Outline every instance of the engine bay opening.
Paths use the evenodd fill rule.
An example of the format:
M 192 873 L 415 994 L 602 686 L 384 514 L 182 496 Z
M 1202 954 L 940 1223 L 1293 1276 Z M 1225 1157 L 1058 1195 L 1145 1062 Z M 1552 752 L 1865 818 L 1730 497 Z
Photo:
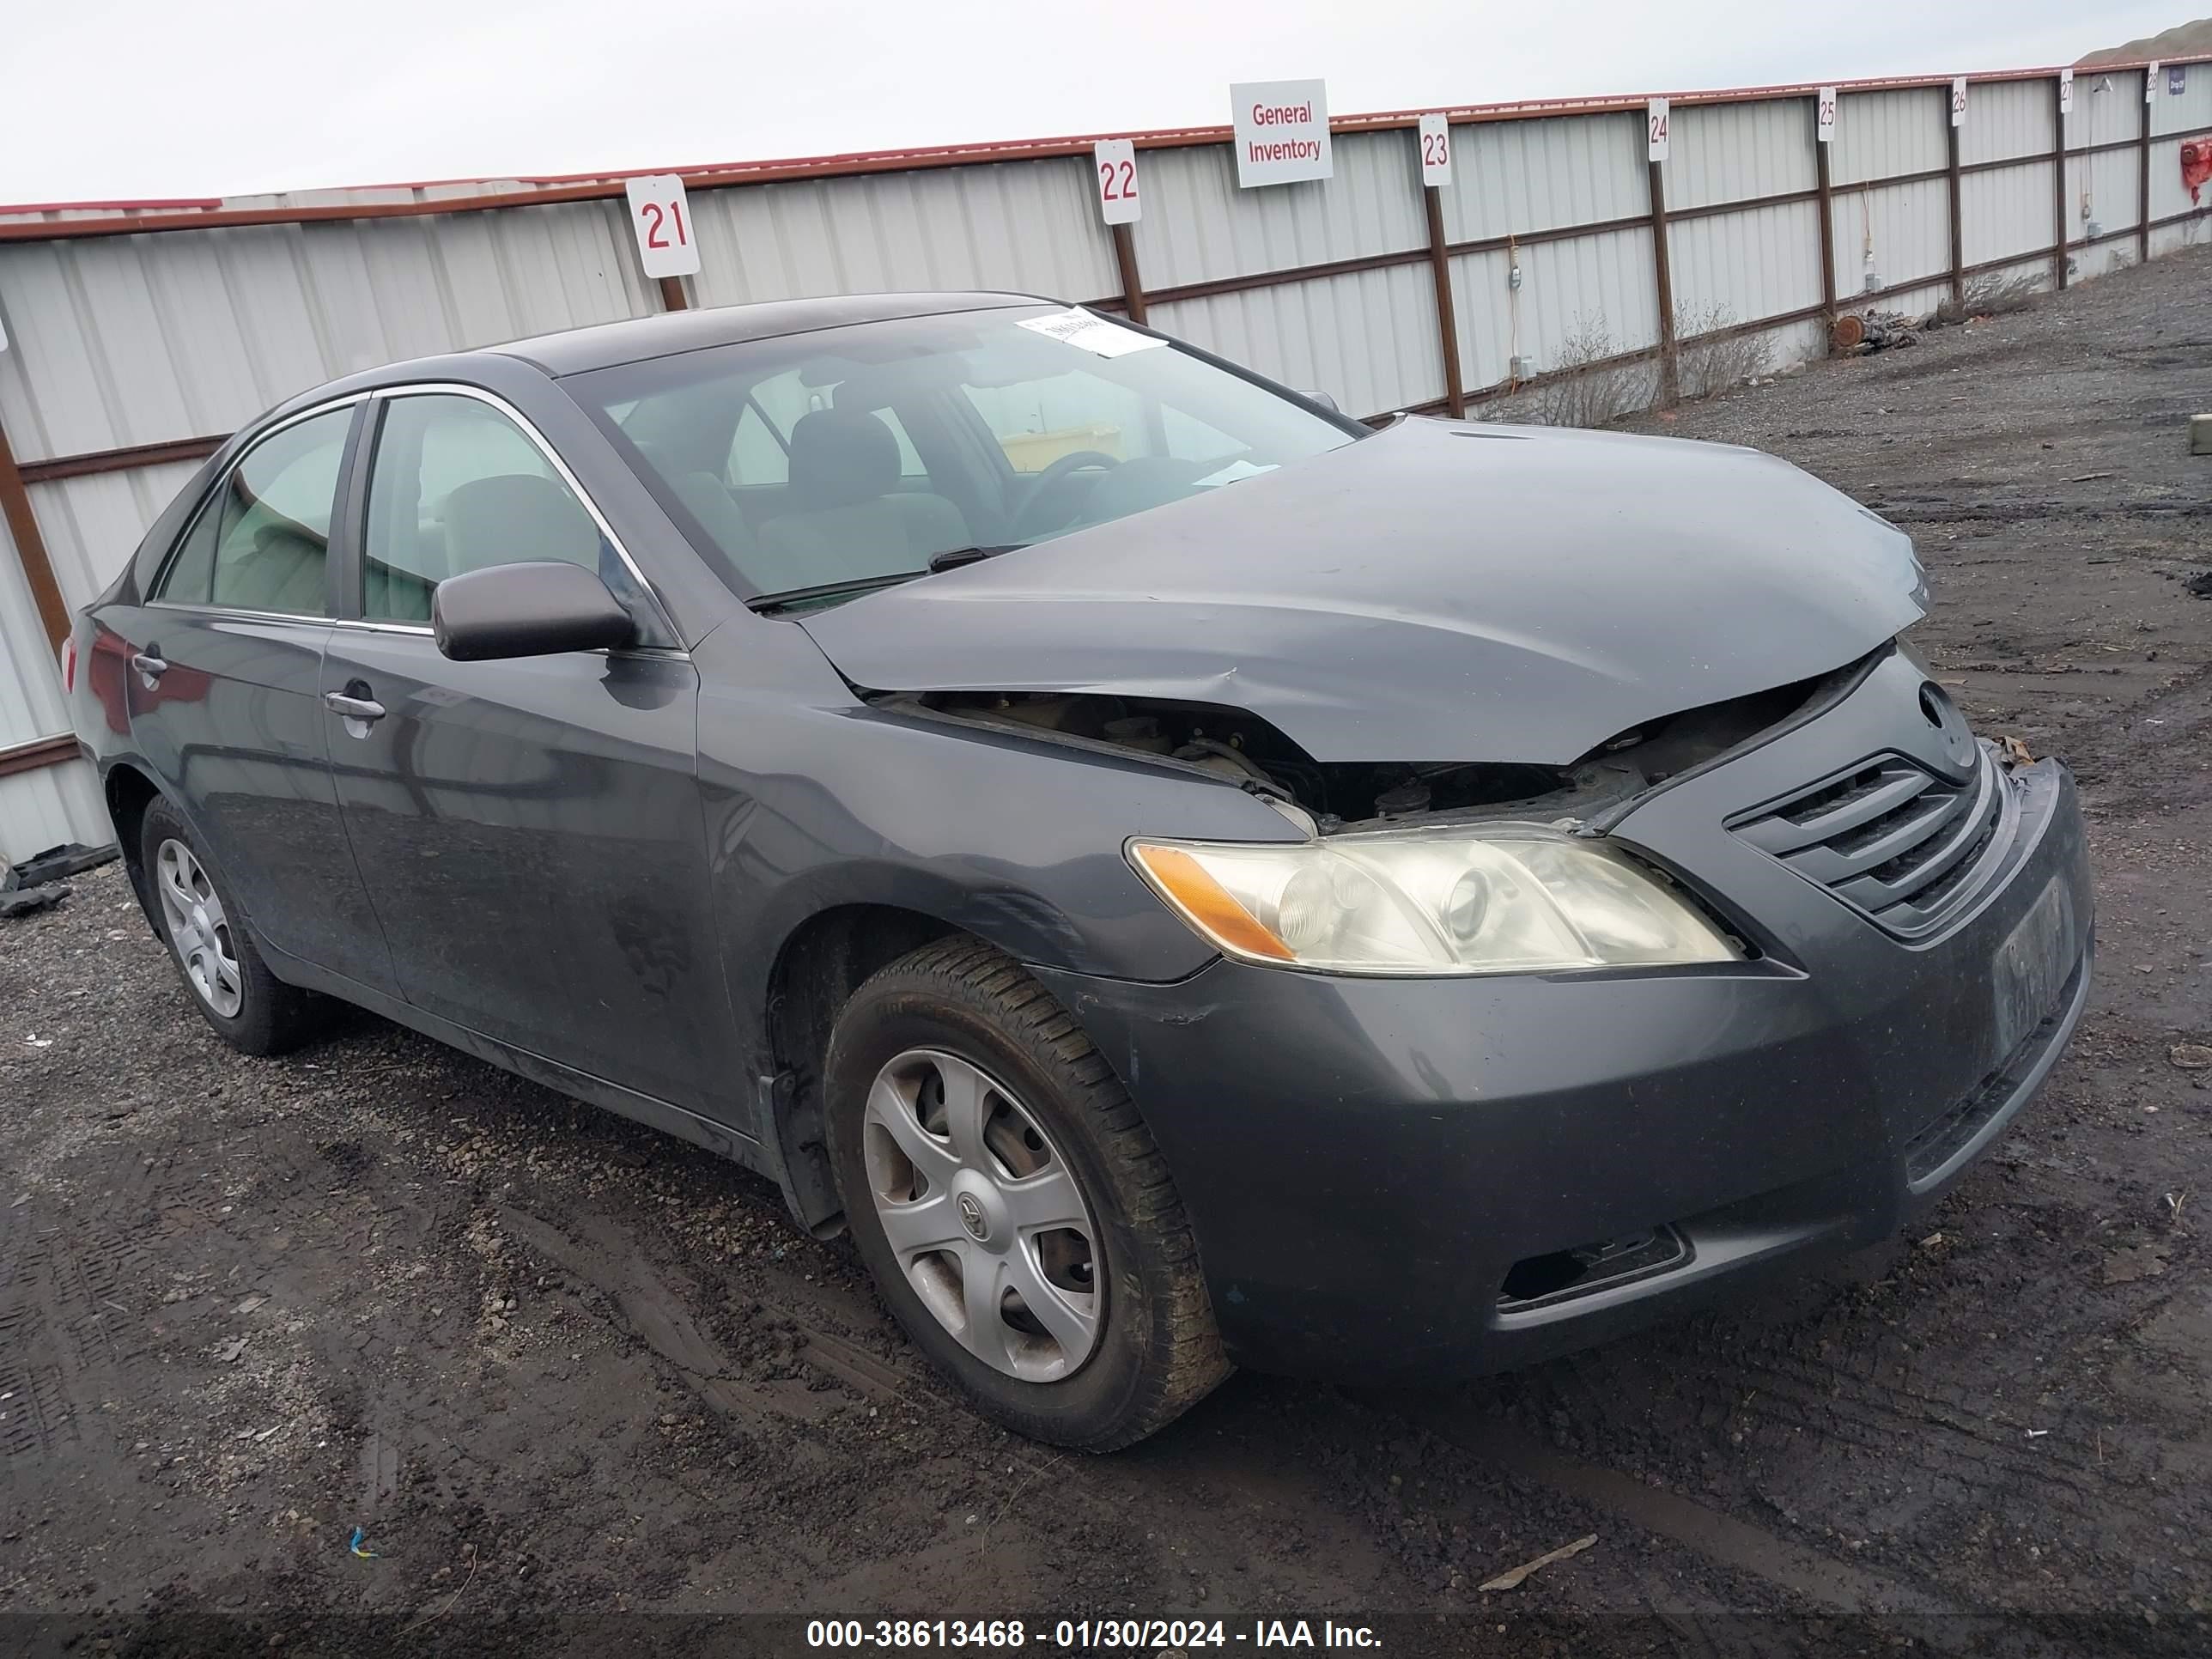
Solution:
M 1352 826 L 1370 828 L 1449 816 L 1496 816 L 1500 810 L 1547 818 L 1584 816 L 1626 800 L 1740 746 L 1784 722 L 1860 671 L 1856 663 L 1844 671 L 1650 720 L 1615 736 L 1568 767 L 1473 761 L 1317 761 L 1271 722 L 1249 711 L 1226 706 L 1149 697 L 1074 692 L 961 690 L 862 694 L 878 707 L 1048 735 L 1057 739 L 1143 754 L 1211 773 L 1305 811 L 1323 835 Z

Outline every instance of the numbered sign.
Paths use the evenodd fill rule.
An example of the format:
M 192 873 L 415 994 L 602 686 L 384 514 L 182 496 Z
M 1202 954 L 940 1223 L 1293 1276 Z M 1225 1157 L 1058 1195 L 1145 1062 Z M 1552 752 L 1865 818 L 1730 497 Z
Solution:
M 1126 139 L 1102 140 L 1094 144 L 1093 159 L 1094 179 L 1103 222 L 1111 225 L 1136 222 L 1141 216 L 1133 140 Z
M 1649 100 L 1647 110 L 1647 157 L 1650 161 L 1662 162 L 1667 160 L 1668 151 L 1669 100 L 1662 97 Z
M 629 179 L 626 184 L 630 222 L 645 276 L 654 279 L 694 274 L 702 267 L 684 187 L 679 177 L 666 175 Z
M 2157 60 L 2152 60 L 2145 71 L 2144 88 L 2144 102 L 2148 105 L 2154 101 L 2160 73 L 2160 63 Z
M 2071 69 L 2061 70 L 2058 77 L 2058 102 L 2059 112 L 2062 117 L 2070 116 L 2073 107 L 2074 87 L 2074 74 Z
M 1418 131 L 1421 181 L 1425 187 L 1449 185 L 1451 177 L 1450 137 L 1448 121 L 1441 112 L 1421 115 Z
M 1820 143 L 1832 143 L 1834 137 L 1838 118 L 1838 89 L 1833 86 L 1820 88 L 1816 100 L 1816 137 Z
M 1951 89 L 1950 125 L 1955 128 L 1965 125 L 1967 104 L 1967 82 L 1966 76 L 1954 78 Z

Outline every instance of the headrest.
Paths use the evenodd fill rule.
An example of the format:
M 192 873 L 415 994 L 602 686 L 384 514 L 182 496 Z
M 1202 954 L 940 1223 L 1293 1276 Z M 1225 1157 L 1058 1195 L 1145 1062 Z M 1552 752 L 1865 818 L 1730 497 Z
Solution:
M 456 487 L 447 498 L 443 514 L 454 574 L 514 562 L 558 561 L 596 569 L 599 563 L 599 532 L 586 513 L 564 484 L 547 477 L 517 473 L 476 479 Z
M 802 416 L 792 430 L 789 453 L 789 479 L 793 501 L 806 510 L 818 510 L 874 500 L 891 492 L 898 482 L 901 466 L 896 441 L 890 428 L 871 413 L 857 410 L 831 409 L 811 410 Z

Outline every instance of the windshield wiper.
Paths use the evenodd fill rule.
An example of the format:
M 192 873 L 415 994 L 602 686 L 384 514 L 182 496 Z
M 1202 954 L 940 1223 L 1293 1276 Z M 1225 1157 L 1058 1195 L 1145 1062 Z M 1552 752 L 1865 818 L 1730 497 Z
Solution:
M 927 573 L 921 570 L 908 570 L 801 587 L 755 597 L 746 602 L 751 610 L 763 613 L 855 595 L 909 580 Z
M 928 562 L 927 569 L 933 574 L 963 567 L 1012 550 L 1026 543 L 993 546 L 973 546 L 939 552 L 933 556 Z

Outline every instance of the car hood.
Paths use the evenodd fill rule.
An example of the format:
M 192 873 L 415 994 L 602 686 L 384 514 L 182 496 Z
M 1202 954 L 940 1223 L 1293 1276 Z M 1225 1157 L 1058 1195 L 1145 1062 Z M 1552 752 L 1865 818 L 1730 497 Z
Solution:
M 1083 692 L 1226 704 L 1267 719 L 1317 760 L 1568 763 L 1640 722 L 1831 672 L 1872 649 L 1924 614 L 1925 586 L 1908 537 L 1839 493 L 1778 459 L 1742 447 L 1607 434 L 1407 419 L 1346 447 L 1188 499 L 872 594 L 805 618 L 802 624 L 848 680 L 878 691 L 976 690 Z

